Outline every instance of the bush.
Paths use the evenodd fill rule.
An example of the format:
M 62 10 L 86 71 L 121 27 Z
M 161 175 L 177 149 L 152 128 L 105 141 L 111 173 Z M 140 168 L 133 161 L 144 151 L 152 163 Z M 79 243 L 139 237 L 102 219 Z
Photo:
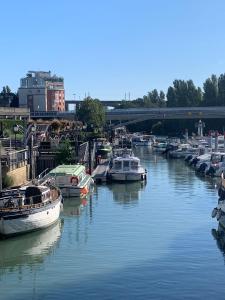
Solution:
M 11 187 L 13 185 L 13 181 L 12 177 L 11 177 L 7 175 L 5 175 L 4 177 L 3 175 L 2 182 L 2 187 L 5 188 Z
M 58 131 L 60 129 L 61 125 L 60 121 L 56 119 L 54 119 L 51 123 L 51 127 L 53 131 Z

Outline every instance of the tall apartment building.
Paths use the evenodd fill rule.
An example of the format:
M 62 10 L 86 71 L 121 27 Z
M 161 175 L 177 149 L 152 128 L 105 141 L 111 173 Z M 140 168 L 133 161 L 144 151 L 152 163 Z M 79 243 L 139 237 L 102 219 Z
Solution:
M 19 103 L 20 107 L 29 107 L 31 111 L 65 111 L 65 98 L 64 83 L 64 79 L 55 75 L 52 76 L 50 70 L 49 72 L 39 71 L 28 71 L 26 77 L 20 80 L 20 86 L 18 90 L 19 99 Z

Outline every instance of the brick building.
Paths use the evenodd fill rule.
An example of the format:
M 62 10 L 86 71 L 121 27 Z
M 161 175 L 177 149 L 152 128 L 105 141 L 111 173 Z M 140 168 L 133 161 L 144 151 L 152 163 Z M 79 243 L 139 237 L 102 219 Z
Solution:
M 65 100 L 64 79 L 55 75 L 52 76 L 50 70 L 49 72 L 39 71 L 29 71 L 26 76 L 26 77 L 21 79 L 20 84 L 18 91 L 19 99 L 19 103 L 20 107 L 29 107 L 31 111 L 65 111 Z

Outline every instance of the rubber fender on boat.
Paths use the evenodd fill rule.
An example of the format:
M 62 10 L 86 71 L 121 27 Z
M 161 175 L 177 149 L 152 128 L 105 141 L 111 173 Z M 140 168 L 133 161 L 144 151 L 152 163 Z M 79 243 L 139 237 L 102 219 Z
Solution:
M 217 214 L 218 210 L 219 209 L 215 208 L 212 210 L 212 215 L 211 213 L 212 218 L 215 218 Z
M 221 185 L 220 188 L 218 190 L 218 196 L 222 199 L 220 200 L 225 200 L 225 191 L 223 187 Z
M 84 195 L 88 194 L 88 192 L 89 192 L 87 187 L 83 187 L 81 190 L 81 193 Z
M 217 217 L 217 220 L 218 222 L 221 217 L 222 213 L 220 209 L 217 211 L 216 219 Z
M 218 237 L 219 239 L 218 232 L 216 229 L 212 229 L 211 232 L 213 236 L 217 241 Z

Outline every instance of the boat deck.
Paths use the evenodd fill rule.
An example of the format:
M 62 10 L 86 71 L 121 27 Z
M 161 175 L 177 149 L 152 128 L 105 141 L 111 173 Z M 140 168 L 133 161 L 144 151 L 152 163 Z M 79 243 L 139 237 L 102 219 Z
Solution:
M 93 172 L 92 175 L 93 180 L 96 182 L 106 182 L 107 180 L 107 175 L 109 168 L 109 159 L 102 159 L 101 162 L 96 168 Z

